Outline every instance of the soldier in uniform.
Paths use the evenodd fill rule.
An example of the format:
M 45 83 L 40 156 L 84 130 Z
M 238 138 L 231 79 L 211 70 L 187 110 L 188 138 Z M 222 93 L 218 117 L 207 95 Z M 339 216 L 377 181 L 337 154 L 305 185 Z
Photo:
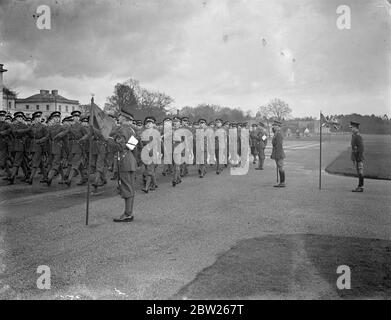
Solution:
M 356 169 L 358 177 L 358 184 L 357 188 L 353 189 L 352 192 L 363 192 L 364 190 L 364 154 L 363 156 L 364 150 L 363 139 L 359 132 L 359 122 L 350 122 L 350 127 L 352 132 L 351 147 L 352 148 L 351 159 Z
M 135 135 L 135 132 L 132 128 L 131 122 L 132 122 L 134 118 L 129 109 L 125 107 L 121 109 L 119 119 L 120 126 L 117 128 L 110 134 L 114 139 L 117 144 L 118 150 L 117 154 L 118 164 L 118 172 L 119 176 L 118 185 L 119 192 L 125 203 L 125 212 L 118 218 L 113 219 L 114 222 L 129 222 L 134 219 L 133 210 L 135 191 L 135 174 L 137 167 L 137 161 L 132 151 L 128 148 L 126 144 L 131 137 Z
M 12 133 L 14 136 L 14 142 L 13 151 L 14 153 L 13 166 L 10 179 L 9 180 L 9 184 L 14 184 L 15 177 L 17 176 L 20 167 L 22 166 L 22 170 L 23 170 L 26 178 L 28 176 L 28 172 L 24 162 L 25 154 L 25 140 L 26 136 L 30 130 L 29 126 L 25 124 L 24 119 L 24 113 L 20 111 L 14 113 L 14 121 L 12 127 Z
M 57 111 L 53 111 L 50 115 L 47 120 L 48 124 L 49 142 L 49 158 L 48 175 L 46 183 L 50 186 L 54 177 L 58 174 L 62 174 L 62 160 L 65 155 L 65 143 L 64 141 L 65 135 L 60 135 L 64 130 L 60 123 L 61 112 Z
M 151 190 L 152 191 L 156 189 L 157 188 L 156 173 L 156 169 L 157 165 L 158 164 L 154 163 L 147 164 L 140 161 L 142 163 L 143 169 L 143 174 L 144 186 L 142 189 L 143 192 L 147 193 Z M 151 117 L 146 117 L 144 121 L 144 125 L 145 129 L 151 129 L 153 128 L 156 121 L 155 117 L 149 116 Z M 145 146 L 151 141 L 152 137 L 151 136 L 149 141 L 141 141 L 140 145 Z M 150 150 L 149 156 L 153 156 L 153 150 Z M 141 136 L 140 139 L 138 140 L 141 140 Z
M 251 125 L 250 135 L 249 138 L 251 154 L 253 157 L 253 164 L 255 164 L 258 155 L 256 146 L 257 142 L 257 132 L 258 134 L 257 127 L 257 123 L 256 125 L 255 123 Z
M 189 171 L 188 170 L 188 164 L 189 163 L 185 162 L 180 165 L 180 176 L 183 177 L 187 175 L 188 175 Z M 181 118 L 181 127 L 186 129 L 190 130 L 189 122 L 189 118 L 185 116 Z M 184 139 L 186 138 L 182 137 L 182 141 L 184 141 Z
M 172 183 L 173 187 L 182 182 L 180 174 L 180 166 L 179 161 L 180 161 L 179 157 L 175 156 L 174 152 L 177 145 L 178 146 L 181 142 L 179 141 L 175 141 L 173 138 L 172 142 L 172 146 L 173 164 L 172 163 L 173 170 L 173 176 Z M 181 125 L 181 120 L 180 118 L 175 116 L 174 118 L 173 116 L 173 137 L 174 135 L 174 131 L 180 129 Z
M 65 184 L 69 187 L 71 185 L 72 179 L 76 174 L 80 173 L 81 177 L 83 176 L 84 172 L 82 165 L 83 156 L 82 138 L 89 134 L 87 127 L 82 126 L 79 119 L 80 119 L 81 111 L 76 110 L 71 113 L 73 121 L 73 124 L 67 128 L 67 133 L 70 144 L 70 153 L 68 159 L 68 167 Z
M 163 120 L 163 127 L 162 146 L 162 151 L 163 155 L 165 155 L 164 144 L 164 140 L 166 139 L 165 135 L 169 134 L 168 130 L 172 130 L 172 122 L 171 118 L 167 117 Z M 173 169 L 173 165 L 171 164 L 164 164 L 163 166 L 162 175 L 165 176 L 171 174 L 172 174 Z
M 31 185 L 38 169 L 40 166 L 43 177 L 46 182 L 46 171 L 44 165 L 43 159 L 45 151 L 45 144 L 49 137 L 49 133 L 46 126 L 42 124 L 41 120 L 42 118 L 42 111 L 38 111 L 33 113 L 32 118 L 32 123 L 30 133 L 31 140 L 30 145 L 30 153 L 32 157 L 31 160 L 31 171 L 30 176 L 27 182 Z
M 198 169 L 199 177 L 202 178 L 206 175 L 207 169 L 207 152 L 208 154 L 207 146 L 206 137 L 204 137 L 204 141 L 201 141 L 201 143 L 204 142 L 204 150 L 203 153 L 205 154 L 200 156 L 202 157 L 203 155 L 204 161 L 204 162 L 202 165 L 201 162 L 198 166 Z M 200 129 L 204 130 L 204 132 L 207 128 L 207 123 L 205 119 L 199 119 L 198 124 L 199 122 Z
M 282 124 L 280 121 L 274 121 L 272 126 L 272 130 L 274 134 L 272 141 L 272 150 L 271 159 L 274 159 L 276 163 L 280 179 L 280 181 L 277 185 L 273 186 L 276 187 L 280 188 L 285 187 L 285 177 L 284 164 L 285 154 L 283 148 L 283 137 L 281 132 L 281 128 Z
M 8 143 L 10 132 L 11 134 L 11 125 L 5 121 L 6 115 L 6 111 L 2 110 L 0 112 L 0 169 L 2 169 L 5 171 L 7 175 L 6 180 L 8 180 L 11 175 L 9 168 L 8 157 L 9 159 L 9 147 L 8 149 L 9 143 Z
M 116 176 L 117 172 L 116 167 L 116 155 L 115 157 L 116 151 L 116 144 L 111 136 L 109 139 L 107 139 L 107 149 L 106 164 L 107 170 L 113 173 L 111 180 L 115 180 L 119 178 Z M 116 117 L 112 114 L 108 114 L 115 122 L 114 129 L 112 130 L 115 130 L 117 121 Z
M 256 138 L 255 142 L 256 152 L 258 156 L 258 167 L 254 169 L 259 170 L 263 170 L 263 166 L 265 158 L 265 150 L 267 143 L 267 137 L 264 130 L 265 126 L 262 122 L 259 122 L 258 128 L 256 130 Z
M 215 149 L 216 167 L 216 174 L 220 175 L 219 174 L 223 171 L 224 166 L 220 163 L 220 159 L 219 155 L 220 151 L 219 147 L 219 139 L 216 135 L 215 140 Z M 223 128 L 223 123 L 222 119 L 217 119 L 214 121 L 215 125 L 215 131 L 216 131 Z M 226 135 L 227 133 L 225 129 Z M 225 151 L 226 153 L 226 150 Z

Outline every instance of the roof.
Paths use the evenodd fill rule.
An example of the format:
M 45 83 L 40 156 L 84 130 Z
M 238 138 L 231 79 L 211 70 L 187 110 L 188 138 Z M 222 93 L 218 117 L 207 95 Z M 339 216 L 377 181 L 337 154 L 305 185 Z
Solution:
M 44 92 L 46 93 L 41 93 L 33 95 L 27 98 L 21 99 L 16 99 L 16 103 L 32 103 L 39 102 L 43 103 L 47 102 L 48 103 L 52 102 L 61 103 L 75 104 L 79 104 L 79 100 L 70 100 L 62 96 L 57 94 L 55 95 L 51 93 L 48 91 Z

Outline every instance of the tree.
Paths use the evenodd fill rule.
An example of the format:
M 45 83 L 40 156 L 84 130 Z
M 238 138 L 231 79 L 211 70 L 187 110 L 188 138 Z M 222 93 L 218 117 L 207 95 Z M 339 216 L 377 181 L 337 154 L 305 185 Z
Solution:
M 292 112 L 292 110 L 287 103 L 282 100 L 278 98 L 275 98 L 268 103 L 267 108 L 271 116 L 276 120 L 282 121 L 290 117 Z
M 170 109 L 174 99 L 164 93 L 156 91 L 151 91 L 141 87 L 138 81 L 133 79 L 131 79 L 123 83 L 116 84 L 113 95 L 107 98 L 107 103 L 105 104 L 104 111 L 118 114 L 119 110 L 124 106 L 127 106 L 131 109 L 134 116 L 139 119 L 143 119 L 147 116 L 153 116 L 158 119 L 162 119 Z

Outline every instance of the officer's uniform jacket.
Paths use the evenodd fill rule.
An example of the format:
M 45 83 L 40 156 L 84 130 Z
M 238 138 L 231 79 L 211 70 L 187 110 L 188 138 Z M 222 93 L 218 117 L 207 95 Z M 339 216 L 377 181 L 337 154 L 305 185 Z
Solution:
M 272 145 L 273 149 L 272 150 L 271 159 L 279 160 L 285 158 L 285 154 L 283 148 L 283 138 L 281 132 L 280 133 L 279 131 L 275 133 L 272 140 Z
M 360 162 L 364 160 L 364 154 L 363 156 L 364 148 L 363 141 L 361 135 L 359 134 L 353 134 L 352 137 L 351 142 L 352 152 L 351 156 L 351 160 L 356 162 Z
M 114 140 L 119 136 L 123 137 L 125 141 L 121 144 L 117 144 L 119 149 L 118 156 L 118 170 L 121 172 L 133 172 L 137 170 L 137 162 L 135 157 L 133 153 L 126 145 L 127 141 L 129 140 L 131 136 L 135 136 L 135 132 L 129 124 L 123 124 L 111 133 L 110 135 L 113 136 Z

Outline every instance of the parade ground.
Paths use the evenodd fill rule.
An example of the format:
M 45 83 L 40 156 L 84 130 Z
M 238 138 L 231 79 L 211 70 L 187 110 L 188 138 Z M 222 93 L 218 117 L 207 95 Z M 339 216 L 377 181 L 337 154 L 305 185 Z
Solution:
M 365 179 L 364 193 L 351 193 L 357 185 L 357 178 L 338 174 L 329 174 L 324 169 L 342 154 L 350 159 L 350 154 L 346 151 L 350 144 L 350 135 L 325 136 L 322 149 L 322 190 L 318 188 L 319 168 L 319 137 L 285 139 L 286 165 L 286 188 L 272 188 L 276 181 L 276 167 L 270 156 L 270 141 L 266 150 L 265 170 L 257 171 L 252 163 L 247 175 L 233 176 L 226 168 L 221 175 L 216 175 L 211 166 L 203 179 L 199 178 L 194 167 L 175 189 L 170 182 L 171 176 L 163 177 L 159 168 L 158 180 L 159 188 L 147 194 L 142 193 L 140 179 L 134 207 L 135 220 L 130 223 L 113 224 L 112 219 L 123 213 L 123 202 L 116 193 L 116 181 L 110 181 L 102 194 L 91 198 L 89 226 L 85 225 L 85 203 L 86 187 L 73 185 L 70 189 L 54 180 L 51 189 L 37 179 L 32 187 L 17 180 L 14 186 L 7 186 L 5 181 L 0 182 L 0 264 L 3 272 L 0 276 L 0 299 L 356 299 L 391 298 L 391 180 Z M 37 268 L 42 265 L 51 268 L 51 288 L 47 290 L 37 289 Z M 349 266 L 351 273 L 351 288 L 342 290 L 337 287 L 338 266 Z M 365 146 L 379 143 L 390 148 L 390 136 L 363 136 Z M 367 159 L 376 158 L 366 152 Z M 391 158 L 381 160 L 390 164 Z

